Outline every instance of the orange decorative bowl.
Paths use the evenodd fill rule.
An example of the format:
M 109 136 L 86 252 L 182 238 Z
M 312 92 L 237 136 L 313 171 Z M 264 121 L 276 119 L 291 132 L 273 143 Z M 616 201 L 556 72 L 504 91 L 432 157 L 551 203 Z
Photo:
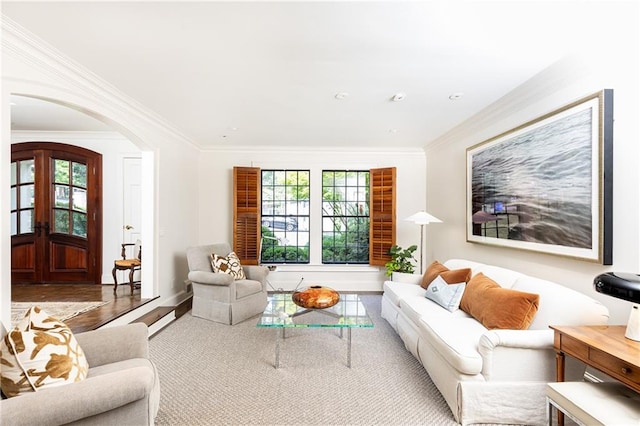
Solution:
M 293 292 L 292 299 L 295 304 L 301 307 L 309 309 L 321 309 L 328 308 L 335 305 L 339 301 L 340 297 L 338 292 L 328 287 L 320 286 L 311 286 L 302 290 Z

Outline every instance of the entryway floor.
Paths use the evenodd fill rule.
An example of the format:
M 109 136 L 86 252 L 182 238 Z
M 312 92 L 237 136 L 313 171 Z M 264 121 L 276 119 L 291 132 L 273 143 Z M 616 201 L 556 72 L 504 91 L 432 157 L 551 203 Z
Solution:
M 132 296 L 128 285 L 119 286 L 115 295 L 113 291 L 113 284 L 98 285 L 74 284 L 13 284 L 12 289 L 12 302 L 32 302 L 45 301 L 49 302 L 62 301 L 110 301 L 110 303 L 77 316 L 65 321 L 74 333 L 96 329 L 105 324 L 149 302 L 154 299 L 141 299 L 139 289 L 135 290 Z

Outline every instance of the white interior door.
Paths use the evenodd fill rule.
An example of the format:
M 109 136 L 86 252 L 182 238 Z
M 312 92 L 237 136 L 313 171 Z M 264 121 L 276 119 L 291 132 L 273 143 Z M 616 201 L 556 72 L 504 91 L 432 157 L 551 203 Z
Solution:
M 141 204 L 142 200 L 141 193 L 141 158 L 124 158 L 123 170 L 124 172 L 123 204 L 124 208 L 123 217 L 123 242 L 130 242 L 134 243 L 141 238 Z
M 122 243 L 135 243 L 141 239 L 141 208 L 142 204 L 141 193 L 141 159 L 134 157 L 125 157 L 123 160 L 123 208 Z M 119 271 L 118 282 L 122 284 L 128 282 L 128 273 L 125 271 Z M 137 246 L 127 248 L 126 254 L 128 257 L 137 255 Z M 139 272 L 136 272 L 135 280 L 141 280 Z M 141 254 L 144 256 L 144 246 Z

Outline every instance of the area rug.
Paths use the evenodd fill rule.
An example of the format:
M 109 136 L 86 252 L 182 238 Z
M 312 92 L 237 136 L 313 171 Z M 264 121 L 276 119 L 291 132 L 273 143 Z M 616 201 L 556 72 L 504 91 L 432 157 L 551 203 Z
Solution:
M 159 426 L 286 425 L 325 426 L 331 425 L 368 426 L 425 425 L 456 426 L 453 415 L 423 367 L 410 353 L 388 323 L 380 317 L 380 295 L 363 295 L 362 299 L 375 325 L 373 329 L 353 329 L 352 368 L 346 366 L 346 339 L 341 339 L 335 329 L 291 329 L 282 345 L 280 369 L 273 368 L 277 329 L 256 328 L 257 317 L 233 326 L 216 323 L 185 314 L 150 339 L 150 356 L 158 368 L 161 386 L 160 409 L 155 423 Z
M 12 302 L 11 307 L 11 319 L 12 327 L 16 325 L 24 316 L 27 310 L 33 306 L 38 306 L 50 315 L 62 321 L 64 321 L 102 306 L 111 302 L 107 301 L 92 301 L 88 302 Z

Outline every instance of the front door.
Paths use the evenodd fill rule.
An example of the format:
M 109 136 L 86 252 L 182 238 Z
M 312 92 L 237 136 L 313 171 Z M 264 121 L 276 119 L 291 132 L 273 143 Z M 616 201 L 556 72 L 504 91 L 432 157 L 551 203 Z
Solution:
M 101 283 L 102 235 L 102 193 L 101 154 L 82 148 L 65 144 L 44 142 L 28 142 L 12 145 L 11 182 L 11 249 L 12 283 Z

